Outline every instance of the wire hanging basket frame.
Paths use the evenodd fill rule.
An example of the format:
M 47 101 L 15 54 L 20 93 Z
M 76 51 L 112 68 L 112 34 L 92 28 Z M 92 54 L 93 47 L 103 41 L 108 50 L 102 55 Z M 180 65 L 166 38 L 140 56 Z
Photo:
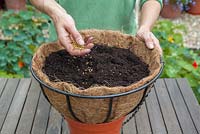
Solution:
M 103 123 L 107 122 L 109 118 L 110 117 L 112 112 L 113 100 L 114 98 L 124 96 L 138 92 L 142 90 L 144 90 L 142 96 L 141 100 L 139 102 L 128 114 L 132 113 L 134 115 L 132 115 L 133 117 L 138 110 L 140 106 L 145 99 L 145 98 L 148 94 L 151 91 L 147 92 L 150 87 L 151 89 L 152 84 L 156 82 L 156 81 L 160 76 L 164 68 L 164 63 L 161 58 L 161 67 L 158 74 L 151 80 L 145 84 L 137 88 L 135 88 L 129 91 L 121 93 L 113 94 L 109 95 L 97 96 L 92 96 L 76 94 L 69 92 L 65 91 L 52 87 L 48 85 L 38 78 L 34 71 L 32 67 L 32 62 L 30 65 L 30 70 L 32 75 L 39 83 L 42 91 L 45 97 L 50 104 L 52 104 L 51 103 L 46 95 L 44 91 L 44 87 L 49 90 L 50 90 L 59 94 L 65 95 L 68 107 L 68 109 L 70 113 L 73 118 L 80 122 L 82 122 L 76 115 L 73 109 L 70 101 L 70 97 L 73 97 L 87 99 L 109 99 L 108 108 L 108 112 Z M 132 117 L 128 119 L 123 123 L 126 124 Z

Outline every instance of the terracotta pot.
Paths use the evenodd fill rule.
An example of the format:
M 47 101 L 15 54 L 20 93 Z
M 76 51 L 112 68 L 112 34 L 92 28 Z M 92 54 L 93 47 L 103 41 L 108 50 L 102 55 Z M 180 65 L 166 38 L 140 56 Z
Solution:
M 189 4 L 189 10 L 187 12 L 191 14 L 198 15 L 200 15 L 200 0 L 194 0 L 195 4 Z
M 7 9 L 18 10 L 25 10 L 26 8 L 26 0 L 5 0 L 6 6 Z
M 4 5 L 4 0 L 0 0 L 0 10 L 3 9 Z
M 122 117 L 118 119 L 108 123 L 98 124 L 87 124 L 78 122 L 70 119 L 66 119 L 66 121 L 67 121 L 70 132 L 70 134 L 120 134 L 123 121 L 124 121 L 125 117 Z
M 165 18 L 169 18 L 172 19 L 176 18 L 180 16 L 182 12 L 181 7 L 175 4 L 171 4 L 167 3 L 163 5 L 163 8 L 161 12 L 161 16 Z

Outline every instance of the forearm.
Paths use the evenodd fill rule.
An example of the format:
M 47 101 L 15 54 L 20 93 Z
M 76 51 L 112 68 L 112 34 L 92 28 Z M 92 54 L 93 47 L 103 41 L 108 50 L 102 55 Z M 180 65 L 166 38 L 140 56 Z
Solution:
M 150 30 L 157 19 L 159 15 L 161 10 L 161 6 L 160 3 L 155 0 L 148 0 L 147 3 L 146 1 L 142 7 L 141 12 L 141 16 L 140 21 L 139 28 L 144 28 Z
M 56 20 L 56 18 L 60 16 L 60 17 L 67 12 L 54 0 L 30 0 L 30 1 L 36 8 L 42 12 L 46 13 L 48 15 L 54 20 Z

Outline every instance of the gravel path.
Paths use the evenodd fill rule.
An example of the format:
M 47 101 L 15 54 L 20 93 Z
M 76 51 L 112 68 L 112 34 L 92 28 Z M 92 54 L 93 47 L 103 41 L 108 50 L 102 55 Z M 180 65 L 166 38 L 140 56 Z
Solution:
M 187 47 L 195 49 L 200 49 L 200 15 L 193 15 L 185 13 L 183 13 L 180 18 L 179 18 L 172 20 L 174 23 L 183 24 L 185 25 L 188 31 L 187 30 L 187 34 L 184 35 L 184 43 L 185 41 L 184 45 Z

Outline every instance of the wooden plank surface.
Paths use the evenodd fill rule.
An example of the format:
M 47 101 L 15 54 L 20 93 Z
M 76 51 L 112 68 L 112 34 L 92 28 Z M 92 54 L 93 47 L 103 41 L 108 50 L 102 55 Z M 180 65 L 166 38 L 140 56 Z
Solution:
M 178 86 L 175 80 L 173 79 L 165 79 L 165 80 L 169 94 L 173 104 L 175 110 L 179 121 L 180 123 L 181 128 L 184 134 L 197 134 L 197 132 L 192 120 L 189 113 L 182 96 Z
M 3 126 L 4 121 L 7 115 L 7 113 L 9 109 L 11 103 L 17 87 L 19 82 L 19 79 L 9 79 L 5 87 L 3 94 L 1 95 L 0 102 L 0 133 Z
M 5 121 L 2 129 L 1 133 L 15 133 L 16 128 L 19 120 L 20 118 L 21 112 L 25 101 L 26 95 L 27 97 L 27 92 L 28 92 L 31 80 L 32 79 L 20 79 L 20 82 L 17 89 L 15 94 L 11 105 L 9 110 Z M 10 127 L 11 126 L 13 127 Z
M 137 134 L 137 131 L 135 121 L 135 117 L 133 117 L 130 121 L 123 126 L 123 134 Z M 131 114 L 130 114 L 125 118 L 127 119 L 131 116 L 133 115 Z M 126 120 L 125 119 L 125 121 L 126 121 Z
M 59 112 L 58 114 L 58 110 L 57 112 L 52 106 L 51 108 L 50 115 L 48 124 L 47 133 L 48 134 L 60 134 L 61 132 L 61 128 L 62 118 L 60 114 Z
M 141 106 L 139 110 L 136 114 L 135 116 L 136 120 L 136 125 L 137 133 L 140 134 L 150 134 L 152 133 L 150 124 L 148 114 L 146 107 L 145 101 Z
M 38 105 L 36 113 L 35 118 L 32 129 L 32 132 L 30 133 L 35 134 L 45 134 L 46 132 L 48 121 L 49 117 L 50 105 L 47 101 L 43 94 L 41 92 Z
M 62 133 L 60 134 L 70 134 L 69 131 L 69 129 L 67 123 L 63 118 L 62 120 Z
M 167 131 L 170 134 L 182 134 L 181 127 L 180 129 L 179 123 L 177 119 L 176 114 L 174 110 L 168 93 L 163 79 L 159 79 L 154 85 L 155 89 L 155 91 L 157 95 L 159 102 L 161 110 L 163 116 Z
M 195 98 L 194 93 L 193 93 L 191 88 L 190 87 L 188 82 L 187 79 L 183 79 L 183 78 L 181 79 L 177 79 L 177 82 L 180 90 L 182 94 L 186 104 L 191 116 L 196 128 L 198 132 L 199 134 L 200 132 L 200 107 L 197 100 Z
M 156 133 L 165 134 L 167 133 L 163 119 L 162 114 L 160 110 L 159 104 L 155 93 L 155 89 L 153 88 L 152 87 L 151 91 L 146 99 L 146 101 L 148 112 L 149 117 L 152 130 L 152 132 L 156 134 Z
M 31 131 L 32 126 L 36 110 L 39 99 L 39 98 L 41 91 L 38 83 L 34 80 L 32 80 L 32 81 L 29 92 L 28 93 L 28 94 L 25 105 L 24 106 L 22 114 L 17 128 L 16 134 L 29 134 Z
M 7 81 L 7 79 L 1 78 L 0 79 L 0 98 L 1 96 Z
M 199 133 L 200 125 L 200 108 L 198 103 L 194 96 L 193 92 L 185 79 L 177 79 L 177 81 L 174 79 L 159 79 L 155 84 L 155 89 L 152 89 L 148 97 L 140 109 L 136 114 L 134 118 L 129 121 L 124 127 L 123 130 L 124 134 L 166 134 L 164 133 L 173 134 L 195 134 Z M 36 134 L 69 134 L 69 130 L 67 124 L 58 112 L 52 107 L 50 105 L 42 94 L 39 86 L 35 80 L 30 83 L 30 79 L 20 79 L 20 83 L 18 79 L 0 79 L 0 128 L 1 134 L 29 134 L 27 133 Z

